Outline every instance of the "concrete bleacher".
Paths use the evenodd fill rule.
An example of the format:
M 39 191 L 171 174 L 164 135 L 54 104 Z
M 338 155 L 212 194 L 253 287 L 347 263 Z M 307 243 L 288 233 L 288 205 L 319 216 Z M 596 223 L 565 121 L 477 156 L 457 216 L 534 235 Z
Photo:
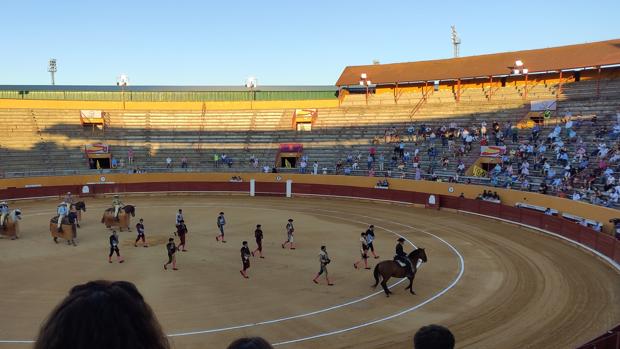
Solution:
M 527 101 L 523 100 L 523 85 L 515 84 L 500 88 L 494 87 L 493 97 L 488 101 L 489 85 L 462 90 L 460 103 L 456 103 L 454 89 L 441 89 L 428 94 L 425 102 L 414 112 L 413 108 L 423 96 L 421 92 L 403 92 L 395 105 L 393 93 L 372 94 L 366 107 L 364 94 L 346 96 L 341 107 L 320 109 L 311 131 L 294 131 L 293 109 L 223 111 L 107 110 L 108 123 L 104 131 L 81 126 L 78 110 L 14 109 L 0 110 L 0 132 L 9 136 L 0 138 L 0 170 L 6 172 L 58 169 L 86 169 L 88 163 L 83 151 L 84 144 L 101 142 L 109 144 L 115 157 L 125 159 L 129 148 L 134 150 L 135 166 L 150 168 L 165 167 L 165 158 L 172 158 L 175 167 L 180 167 L 180 158 L 187 157 L 190 167 L 213 170 L 213 155 L 225 153 L 233 159 L 235 169 L 248 167 L 249 158 L 254 154 L 262 164 L 274 165 L 279 143 L 302 143 L 311 162 L 318 160 L 321 167 L 331 167 L 348 154 L 363 153 L 361 168 L 365 168 L 365 158 L 375 135 L 382 139 L 386 128 L 396 127 L 402 136 L 409 123 L 423 123 L 434 129 L 454 121 L 462 128 L 485 120 L 489 125 L 492 121 L 517 123 L 527 112 Z M 615 112 L 618 107 L 613 91 L 620 90 L 620 82 L 612 80 L 601 82 L 601 95 L 594 99 L 593 81 L 589 81 L 564 85 L 557 112 L 599 116 Z M 528 87 L 528 99 L 553 99 L 556 88 L 554 83 L 536 83 Z M 464 159 L 467 167 L 476 161 L 480 146 L 476 145 Z M 381 144 L 376 146 L 378 153 L 384 153 L 387 160 L 391 155 L 394 144 Z M 457 161 L 451 157 L 449 168 L 445 172 L 436 165 L 437 171 L 447 175 L 454 174 Z M 423 169 L 429 165 L 426 155 L 426 145 L 420 145 Z M 438 157 L 448 153 L 437 139 Z M 412 152 L 414 148 L 408 144 L 407 149 Z

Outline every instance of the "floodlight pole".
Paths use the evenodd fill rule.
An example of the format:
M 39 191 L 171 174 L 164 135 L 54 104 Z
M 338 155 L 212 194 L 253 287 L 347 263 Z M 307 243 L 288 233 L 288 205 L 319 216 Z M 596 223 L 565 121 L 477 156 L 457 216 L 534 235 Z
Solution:
M 366 73 L 361 73 L 360 76 L 360 85 L 365 86 L 365 99 L 366 105 L 368 105 L 369 93 L 369 86 L 371 83 L 371 79 L 370 81 Z
M 51 76 L 51 85 L 55 85 L 55 74 L 57 71 L 57 64 L 56 59 L 52 58 L 51 58 L 48 63 L 48 72 L 50 72 Z

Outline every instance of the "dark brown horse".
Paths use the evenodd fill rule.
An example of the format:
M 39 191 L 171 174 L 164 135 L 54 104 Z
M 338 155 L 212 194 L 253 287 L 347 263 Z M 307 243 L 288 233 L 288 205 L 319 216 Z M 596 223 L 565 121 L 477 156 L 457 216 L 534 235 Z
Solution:
M 130 215 L 135 218 L 135 207 L 132 205 L 126 205 L 119 210 L 118 218 L 114 218 L 114 208 L 110 208 L 105 210 L 101 222 L 104 223 L 107 228 L 114 227 L 118 227 L 121 232 L 125 228 L 129 231 L 131 231 L 130 224 Z
M 80 227 L 81 217 L 81 212 L 86 212 L 86 206 L 84 202 L 82 201 L 78 201 L 72 205 L 71 210 L 72 212 L 74 208 L 75 209 L 77 216 L 77 227 Z
M 392 277 L 401 278 L 407 277 L 409 280 L 409 285 L 405 288 L 410 290 L 411 294 L 415 294 L 412 288 L 413 280 L 417 271 L 417 266 L 418 260 L 422 260 L 422 262 L 427 262 L 427 257 L 424 248 L 420 248 L 413 251 L 407 256 L 412 266 L 412 273 L 410 277 L 407 274 L 406 268 L 401 267 L 399 263 L 393 260 L 386 260 L 379 263 L 375 266 L 373 273 L 376 282 L 372 287 L 376 288 L 379 283 L 380 275 L 382 279 L 381 284 L 388 298 L 392 292 L 388 289 L 387 284 L 388 280 Z

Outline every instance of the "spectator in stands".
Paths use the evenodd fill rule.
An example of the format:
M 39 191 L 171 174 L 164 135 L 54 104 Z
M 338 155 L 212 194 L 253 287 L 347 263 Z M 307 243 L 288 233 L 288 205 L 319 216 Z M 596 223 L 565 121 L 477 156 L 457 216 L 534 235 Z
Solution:
M 226 349 L 273 349 L 273 347 L 264 339 L 260 337 L 246 337 L 244 338 L 240 338 L 232 342 Z
M 111 162 L 111 166 L 114 170 L 115 169 L 118 167 L 118 163 L 116 158 L 114 157 L 113 156 Z
M 550 208 L 546 208 L 545 212 L 544 213 L 544 214 L 549 216 L 553 216 L 553 214 Z
M 184 156 L 181 160 L 181 167 L 183 168 L 187 168 L 188 166 L 188 161 L 186 157 Z
M 301 174 L 305 174 L 307 166 L 307 163 L 303 158 L 300 163 L 300 169 L 299 169 Z
M 464 175 L 465 170 L 465 166 L 463 161 L 461 160 L 459 160 L 459 163 L 457 167 L 457 174 L 461 176 Z
M 379 170 L 381 171 L 385 170 L 384 169 L 385 158 L 383 153 L 381 153 L 379 157 Z
M 172 168 L 172 159 L 169 157 L 167 157 L 166 160 L 166 168 Z
M 370 170 L 372 168 L 374 159 L 372 155 L 371 157 L 370 153 L 367 158 L 367 169 Z
M 100 280 L 74 286 L 67 297 L 54 309 L 40 329 L 34 348 L 43 349 L 85 348 L 94 349 L 131 349 L 135 348 L 168 349 L 170 345 L 150 307 L 137 289 L 134 284 L 124 281 L 113 282 Z
M 219 166 L 220 158 L 218 154 L 216 154 L 218 153 L 214 154 L 213 159 L 215 168 L 218 168 Z
M 133 149 L 129 147 L 127 155 L 129 165 L 133 164 L 134 154 Z
M 263 166 L 263 173 L 269 173 L 270 171 L 270 167 L 266 164 L 267 165 Z
M 414 125 L 409 125 L 407 129 L 408 141 L 411 142 L 413 141 L 413 137 L 415 130 L 415 129 Z
M 539 136 L 540 132 L 540 127 L 538 123 L 535 123 L 532 129 L 531 134 L 532 135 L 531 138 L 534 142 L 538 141 Z
M 455 345 L 455 339 L 452 333 L 445 327 L 433 324 L 431 325 L 425 326 L 419 329 L 414 336 L 413 340 L 414 344 L 414 349 L 453 349 Z
M 312 174 L 317 176 L 318 172 L 319 165 L 317 161 L 314 161 L 313 166 L 313 170 Z

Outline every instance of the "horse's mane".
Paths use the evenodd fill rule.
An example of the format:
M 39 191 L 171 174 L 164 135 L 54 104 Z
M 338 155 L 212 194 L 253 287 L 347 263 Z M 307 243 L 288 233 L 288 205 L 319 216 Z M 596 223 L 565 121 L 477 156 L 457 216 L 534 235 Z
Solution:
M 411 259 L 419 255 L 421 250 L 423 249 L 417 248 L 408 254 L 408 258 L 412 258 Z

